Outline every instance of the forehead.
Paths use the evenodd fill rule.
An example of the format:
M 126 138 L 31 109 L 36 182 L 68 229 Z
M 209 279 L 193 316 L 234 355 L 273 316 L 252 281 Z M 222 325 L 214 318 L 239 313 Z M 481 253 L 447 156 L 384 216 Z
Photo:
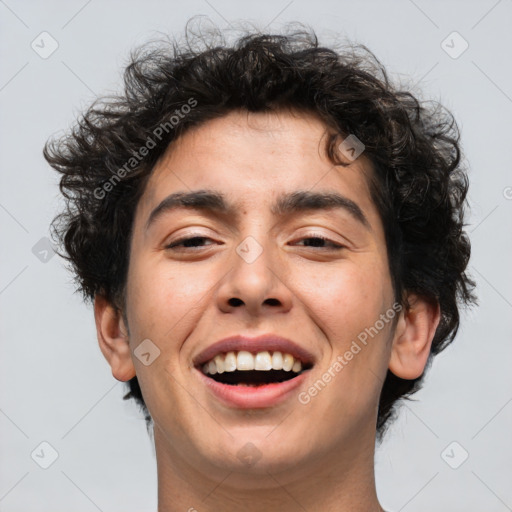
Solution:
M 362 155 L 347 166 L 336 165 L 328 158 L 327 147 L 332 130 L 315 115 L 307 112 L 285 111 L 266 113 L 250 113 L 246 111 L 234 111 L 222 117 L 205 122 L 187 131 L 179 138 L 173 142 L 154 168 L 139 205 L 139 213 L 147 217 L 152 209 L 173 192 L 189 192 L 208 189 L 220 191 L 227 201 L 239 209 L 256 208 L 269 210 L 279 196 L 295 191 L 327 192 L 334 191 L 355 202 L 371 216 L 375 213 L 368 189 L 368 176 L 372 171 L 371 162 Z

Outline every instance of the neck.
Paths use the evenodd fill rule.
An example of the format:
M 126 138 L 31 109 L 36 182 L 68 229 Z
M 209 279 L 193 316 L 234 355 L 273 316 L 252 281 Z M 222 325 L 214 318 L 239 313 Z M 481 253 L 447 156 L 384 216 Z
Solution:
M 155 426 L 155 441 L 158 476 L 158 512 L 218 512 L 233 512 L 243 510 L 249 512 L 266 512 L 273 509 L 282 512 L 296 512 L 300 510 L 321 510 L 327 512 L 382 512 L 376 493 L 374 474 L 374 437 L 364 444 L 358 443 L 337 453 L 322 454 L 300 467 L 274 469 L 257 465 L 243 471 L 216 467 L 188 456 L 169 443 L 159 429 Z

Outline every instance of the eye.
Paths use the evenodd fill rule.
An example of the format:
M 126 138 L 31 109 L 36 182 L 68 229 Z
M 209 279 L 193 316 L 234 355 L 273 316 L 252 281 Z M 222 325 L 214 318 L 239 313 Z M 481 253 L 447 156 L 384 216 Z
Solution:
M 200 235 L 189 237 L 180 239 L 169 244 L 164 248 L 169 249 L 176 249 L 174 248 L 191 249 L 205 247 L 204 242 L 205 240 L 213 241 L 211 238 Z M 345 246 L 337 243 L 321 235 L 315 235 L 313 236 L 304 237 L 298 241 L 310 241 L 310 243 L 303 246 L 307 247 L 323 249 L 339 250 L 344 248 Z
M 199 235 L 194 236 L 190 237 L 179 239 L 181 240 L 174 241 L 165 247 L 167 249 L 173 249 L 182 246 L 182 248 L 187 249 L 200 247 L 205 240 L 213 240 L 210 238 L 205 236 Z
M 305 245 L 306 247 L 310 247 L 324 249 L 339 250 L 344 248 L 345 246 L 337 243 L 323 236 L 318 234 L 314 234 L 303 238 L 299 241 L 316 241 L 309 245 Z M 332 247 L 321 246 L 325 243 L 329 244 Z

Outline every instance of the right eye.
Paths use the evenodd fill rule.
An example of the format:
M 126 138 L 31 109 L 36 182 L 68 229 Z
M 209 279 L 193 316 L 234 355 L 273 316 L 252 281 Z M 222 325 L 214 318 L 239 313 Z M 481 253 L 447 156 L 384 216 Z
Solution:
M 202 242 L 206 240 L 213 240 L 210 238 L 205 236 L 199 235 L 190 237 L 186 237 L 172 242 L 165 247 L 167 249 L 173 249 L 182 246 L 183 249 L 187 249 L 200 248 Z

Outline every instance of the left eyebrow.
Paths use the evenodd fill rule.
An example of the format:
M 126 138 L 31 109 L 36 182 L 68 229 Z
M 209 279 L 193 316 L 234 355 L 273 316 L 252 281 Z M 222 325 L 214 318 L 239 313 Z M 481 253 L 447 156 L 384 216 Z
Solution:
M 370 224 L 360 207 L 354 201 L 335 192 L 324 192 L 296 191 L 289 193 L 285 193 L 279 196 L 276 201 L 271 207 L 272 214 L 281 217 L 298 212 L 340 209 L 347 212 L 370 232 L 371 230 Z M 237 206 L 228 202 L 222 193 L 212 190 L 205 189 L 196 191 L 173 193 L 162 200 L 150 214 L 145 225 L 147 231 L 153 223 L 166 212 L 172 211 L 180 208 L 202 210 L 215 214 L 233 217 L 236 221 L 239 216 Z

